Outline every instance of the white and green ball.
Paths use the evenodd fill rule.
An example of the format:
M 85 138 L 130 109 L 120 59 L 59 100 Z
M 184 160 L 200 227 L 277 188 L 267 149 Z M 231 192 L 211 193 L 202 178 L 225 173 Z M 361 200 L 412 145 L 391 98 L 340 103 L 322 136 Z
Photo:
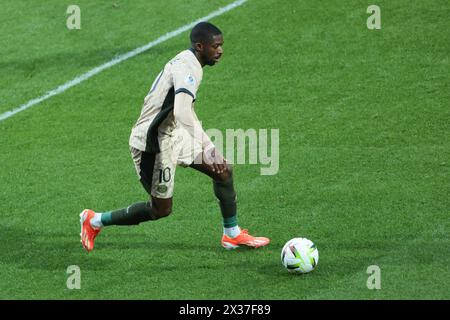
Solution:
M 310 272 L 316 268 L 318 263 L 319 258 L 319 254 L 318 250 L 313 242 L 308 239 L 304 238 L 293 238 L 286 243 L 283 248 L 281 252 L 281 260 L 283 265 L 289 272 L 298 273 L 306 273 Z

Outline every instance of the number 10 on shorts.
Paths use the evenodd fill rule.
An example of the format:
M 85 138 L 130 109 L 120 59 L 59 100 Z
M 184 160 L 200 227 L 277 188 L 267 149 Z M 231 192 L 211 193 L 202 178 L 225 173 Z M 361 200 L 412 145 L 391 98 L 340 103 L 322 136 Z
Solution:
M 169 167 L 164 168 L 166 169 L 159 169 L 159 183 L 165 182 L 169 182 L 171 178 L 171 171 Z

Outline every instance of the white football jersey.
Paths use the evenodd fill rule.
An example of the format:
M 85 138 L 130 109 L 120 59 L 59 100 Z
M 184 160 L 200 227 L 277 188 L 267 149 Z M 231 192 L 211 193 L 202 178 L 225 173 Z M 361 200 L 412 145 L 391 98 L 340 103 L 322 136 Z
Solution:
M 140 116 L 137 121 L 132 130 L 129 142 L 130 146 L 142 151 L 154 153 L 159 153 L 158 134 L 170 134 L 175 129 L 176 125 L 173 114 L 175 94 L 182 92 L 191 95 L 194 101 L 203 75 L 203 70 L 200 63 L 191 49 L 181 52 L 166 64 L 164 68 L 159 74 L 154 81 L 149 92 L 145 98 Z

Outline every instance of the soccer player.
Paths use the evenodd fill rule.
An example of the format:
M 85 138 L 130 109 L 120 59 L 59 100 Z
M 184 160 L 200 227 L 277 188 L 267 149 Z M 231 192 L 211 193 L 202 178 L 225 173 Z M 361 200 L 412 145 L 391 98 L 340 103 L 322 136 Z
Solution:
M 236 195 L 233 184 L 233 172 L 231 167 L 216 148 L 204 131 L 194 111 L 194 103 L 205 65 L 214 66 L 223 54 L 223 35 L 217 27 L 208 22 L 200 22 L 190 32 L 191 48 L 181 52 L 166 64 L 154 81 L 144 101 L 140 116 L 132 130 L 129 142 L 131 154 L 140 182 L 150 196 L 150 201 L 132 204 L 126 208 L 102 213 L 86 209 L 80 214 L 81 234 L 81 243 L 88 252 L 93 249 L 95 239 L 103 227 L 114 225 L 136 225 L 142 222 L 168 217 L 172 210 L 172 200 L 176 165 L 190 167 L 212 178 L 213 190 L 219 202 L 223 220 L 223 233 L 221 241 L 222 246 L 227 249 L 234 249 L 242 245 L 257 248 L 268 244 L 270 240 L 264 237 L 252 237 L 247 230 L 241 230 L 237 223 Z

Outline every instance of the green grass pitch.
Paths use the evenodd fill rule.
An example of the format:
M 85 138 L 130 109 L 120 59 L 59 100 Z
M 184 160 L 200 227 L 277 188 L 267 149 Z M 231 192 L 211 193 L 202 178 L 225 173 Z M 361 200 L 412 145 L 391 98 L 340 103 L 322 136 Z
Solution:
M 17 115 L 0 122 L 0 299 L 450 299 L 450 228 L 450 6 L 447 0 L 417 1 L 374 1 L 250 0 L 242 6 L 211 20 L 224 31 L 225 53 L 219 66 L 205 69 L 195 109 L 205 128 L 280 129 L 280 169 L 277 175 L 261 176 L 259 165 L 235 165 L 235 177 L 240 225 L 254 233 L 272 238 L 270 246 L 256 250 L 225 251 L 220 245 L 221 216 L 208 179 L 188 169 L 177 169 L 173 213 L 168 218 L 131 227 L 110 227 L 101 233 L 91 254 L 84 252 L 79 241 L 79 213 L 84 207 L 103 212 L 147 199 L 136 177 L 128 149 L 128 135 L 140 111 L 144 96 L 165 62 L 188 46 L 188 31 L 163 43 Z M 0 64 L 0 114 L 19 106 L 97 66 L 232 2 L 199 0 L 131 1 L 75 1 L 81 9 L 81 30 L 67 30 L 66 23 L 68 2 L 53 0 L 35 2 L 6 0 L 1 3 Z M 280 250 L 286 241 L 299 235 L 315 241 L 321 255 L 316 271 L 299 277 L 287 273 L 280 263 Z M 367 29 L 368 5 L 375 4 L 381 8 L 381 30 Z M 81 290 L 67 289 L 67 266 L 78 265 L 81 271 Z M 381 268 L 381 290 L 369 290 L 366 285 L 370 264 Z

